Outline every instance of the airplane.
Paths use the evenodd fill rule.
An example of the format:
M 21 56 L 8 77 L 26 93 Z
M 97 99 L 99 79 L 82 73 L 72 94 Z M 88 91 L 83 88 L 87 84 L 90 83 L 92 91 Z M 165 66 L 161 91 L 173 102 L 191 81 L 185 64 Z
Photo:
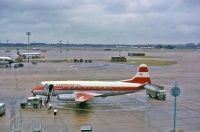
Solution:
M 145 85 L 147 84 L 151 84 L 151 81 L 147 65 L 145 64 L 141 64 L 138 68 L 136 75 L 133 78 L 125 80 L 117 81 L 45 81 L 41 82 L 41 84 L 33 88 L 31 92 L 32 92 L 33 96 L 39 95 L 43 95 L 47 97 L 46 103 L 50 102 L 51 96 L 57 96 L 58 101 L 59 100 L 66 101 L 74 101 L 81 104 L 81 103 L 85 103 L 90 100 L 91 100 L 95 97 L 103 97 L 120 95 L 133 93 L 136 92 L 143 90 Z
M 13 64 L 13 59 L 12 61 L 11 57 L 0 56 L 0 66 L 10 67 L 11 65 L 12 62 Z
M 25 58 L 40 58 L 41 53 L 37 52 L 29 52 L 27 53 L 22 53 L 21 55 Z

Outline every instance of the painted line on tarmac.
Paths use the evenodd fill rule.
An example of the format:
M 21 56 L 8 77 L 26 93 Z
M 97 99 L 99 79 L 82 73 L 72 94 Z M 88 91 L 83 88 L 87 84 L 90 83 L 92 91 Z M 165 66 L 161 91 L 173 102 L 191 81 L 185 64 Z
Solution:
M 69 67 L 75 70 L 79 70 L 77 67 L 77 65 L 72 65 Z
M 9 124 L 18 116 L 19 112 L 17 112 L 15 116 L 14 116 L 9 120 L 8 120 L 6 124 L 8 125 Z
M 71 107 L 72 108 L 69 107 L 67 108 L 63 106 L 57 106 L 55 107 L 60 108 L 66 110 L 78 110 L 91 112 L 90 111 L 92 112 L 94 110 L 98 112 L 104 112 L 105 110 L 105 112 L 120 111 L 144 111 L 145 107 L 146 106 L 142 106 L 134 107 L 126 108 L 112 109 L 106 109 L 108 110 L 104 109 L 86 109 L 82 108 L 84 109 L 79 108 L 75 108 Z

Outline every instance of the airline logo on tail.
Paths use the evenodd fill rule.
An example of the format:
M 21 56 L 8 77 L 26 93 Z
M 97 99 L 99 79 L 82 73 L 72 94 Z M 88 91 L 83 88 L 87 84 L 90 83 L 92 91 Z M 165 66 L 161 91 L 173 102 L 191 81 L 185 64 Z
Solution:
M 145 64 L 141 64 L 138 68 L 136 75 L 131 79 L 125 80 L 123 81 L 125 82 L 138 83 L 143 84 L 148 83 L 146 84 L 151 84 L 151 81 L 147 65 Z

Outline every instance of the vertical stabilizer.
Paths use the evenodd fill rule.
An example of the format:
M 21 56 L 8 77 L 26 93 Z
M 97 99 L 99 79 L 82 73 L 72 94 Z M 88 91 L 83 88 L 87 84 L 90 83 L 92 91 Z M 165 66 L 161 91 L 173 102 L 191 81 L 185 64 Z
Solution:
M 145 84 L 146 83 L 151 84 L 151 81 L 147 65 L 145 64 L 141 64 L 138 68 L 136 75 L 135 75 L 132 79 L 124 80 L 124 82 L 136 83 Z

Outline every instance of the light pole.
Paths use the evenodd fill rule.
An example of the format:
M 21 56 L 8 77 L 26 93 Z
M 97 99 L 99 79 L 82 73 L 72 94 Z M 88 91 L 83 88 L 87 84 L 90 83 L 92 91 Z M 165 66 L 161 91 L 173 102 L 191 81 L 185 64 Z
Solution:
M 61 52 L 61 47 L 62 41 L 60 39 L 59 44 L 60 50 L 60 54 L 62 51 Z
M 177 85 L 177 82 L 175 82 L 175 86 L 170 90 L 171 95 L 175 97 L 174 104 L 174 125 L 173 132 L 176 132 L 176 97 L 180 95 L 180 89 Z
M 26 32 L 26 34 L 28 38 L 28 45 L 27 43 L 28 51 L 28 64 L 29 62 L 29 37 L 31 34 L 31 32 Z
M 149 106 L 147 94 L 147 90 L 146 89 L 145 96 L 145 107 L 144 120 L 144 132 L 148 132 L 148 110 Z

